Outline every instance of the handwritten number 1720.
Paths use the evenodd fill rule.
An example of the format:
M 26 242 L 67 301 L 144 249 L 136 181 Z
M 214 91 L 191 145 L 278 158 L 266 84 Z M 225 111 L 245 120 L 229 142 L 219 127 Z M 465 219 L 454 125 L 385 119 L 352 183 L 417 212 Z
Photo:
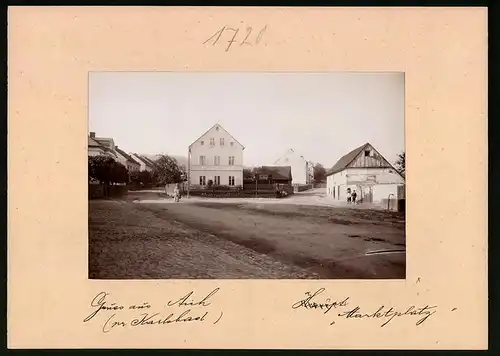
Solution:
M 228 41 L 228 45 L 225 50 L 226 52 L 230 49 L 233 44 L 238 42 L 239 40 L 236 39 L 240 30 L 239 28 L 231 28 L 224 26 L 216 32 L 202 44 L 206 44 L 213 40 L 212 45 L 216 45 L 218 43 L 225 31 L 232 31 L 233 33 L 232 37 Z M 253 30 L 250 26 L 246 28 L 246 33 L 243 39 L 239 44 L 239 46 L 247 45 L 252 46 L 252 42 L 258 44 L 261 40 L 267 28 L 266 24 L 259 32 L 253 41 L 251 40 L 252 36 L 251 35 Z

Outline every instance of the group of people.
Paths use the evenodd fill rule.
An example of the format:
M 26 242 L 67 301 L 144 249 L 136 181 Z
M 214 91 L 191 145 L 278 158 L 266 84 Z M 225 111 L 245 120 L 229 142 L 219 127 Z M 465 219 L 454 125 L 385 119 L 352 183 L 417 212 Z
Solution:
M 356 202 L 357 194 L 355 190 L 351 191 L 352 190 L 348 189 L 347 194 L 347 202 L 355 204 Z

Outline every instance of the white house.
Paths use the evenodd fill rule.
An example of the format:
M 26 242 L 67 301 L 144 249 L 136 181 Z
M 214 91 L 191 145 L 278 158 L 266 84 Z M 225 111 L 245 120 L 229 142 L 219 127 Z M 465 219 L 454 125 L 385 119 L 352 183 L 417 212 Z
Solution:
M 404 194 L 404 189 L 397 187 L 403 187 L 404 183 L 404 177 L 373 147 L 370 143 L 366 143 L 350 152 L 339 159 L 337 163 L 327 172 L 327 194 L 330 198 L 338 200 L 346 201 L 348 192 L 356 191 L 358 200 L 369 203 L 382 203 L 387 200 L 399 198 L 398 194 Z
M 100 138 L 95 136 L 95 132 L 90 132 L 88 139 L 88 156 L 93 156 L 106 155 L 116 160 L 118 156 L 114 149 L 115 145 L 113 139 L 109 138 Z
M 116 151 L 118 157 L 118 161 L 126 167 L 129 172 L 136 172 L 140 171 L 140 167 L 141 167 L 140 163 L 138 162 L 125 152 L 122 150 L 117 146 L 115 146 L 115 153 Z
M 136 153 L 130 153 L 131 158 L 135 160 L 140 166 L 139 171 L 147 171 L 151 172 L 152 171 L 154 166 L 152 161 L 144 156 Z
M 292 149 L 289 149 L 283 156 L 276 160 L 274 164 L 278 166 L 292 166 L 292 184 L 297 185 L 307 185 L 312 183 L 314 175 L 313 170 L 313 165 L 310 161 L 306 160 L 303 156 L 299 154 Z
M 243 185 L 243 154 L 244 146 L 239 142 L 219 124 L 216 124 L 202 135 L 189 146 L 188 163 L 188 182 L 191 187 L 202 187 L 207 185 L 210 179 L 214 185 L 232 186 L 237 187 Z

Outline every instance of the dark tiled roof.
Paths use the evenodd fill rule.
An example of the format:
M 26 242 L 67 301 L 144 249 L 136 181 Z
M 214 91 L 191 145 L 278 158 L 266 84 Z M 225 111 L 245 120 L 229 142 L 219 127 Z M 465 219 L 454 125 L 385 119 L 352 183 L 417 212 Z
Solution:
M 154 165 L 154 161 L 147 157 L 148 156 L 141 155 L 141 157 L 145 159 L 150 165 Z
M 339 159 L 335 165 L 327 172 L 327 176 L 341 171 L 345 169 L 363 150 L 370 143 L 366 143 L 361 146 L 351 151 Z
M 140 163 L 135 160 L 129 155 L 127 153 L 120 149 L 119 149 L 116 145 L 115 150 L 129 161 L 135 164 L 141 165 L 140 164 Z
M 257 171 L 259 174 L 263 174 L 272 175 L 273 178 L 278 179 L 284 179 L 291 180 L 292 178 L 291 170 L 291 166 L 264 166 L 259 168 L 258 167 Z
M 134 155 L 141 161 L 146 165 L 152 168 L 153 166 L 152 162 L 145 157 L 136 153 Z
M 91 147 L 97 147 L 102 148 L 104 147 L 100 145 L 96 140 L 89 136 L 88 139 L 88 146 Z

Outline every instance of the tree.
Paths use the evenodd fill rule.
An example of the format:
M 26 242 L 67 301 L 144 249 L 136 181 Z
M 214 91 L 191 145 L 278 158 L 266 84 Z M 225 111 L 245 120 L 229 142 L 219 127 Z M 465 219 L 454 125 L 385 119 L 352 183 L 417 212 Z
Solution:
M 323 166 L 322 164 L 318 163 L 314 166 L 313 172 L 314 170 L 314 181 L 318 183 L 323 182 L 326 180 L 326 170 Z
M 132 185 L 136 187 L 150 187 L 152 184 L 152 176 L 150 172 L 148 171 L 137 171 L 139 172 L 135 172 L 131 173 L 130 178 Z
M 403 152 L 397 155 L 397 159 L 395 162 L 395 167 L 398 171 L 400 174 L 404 175 L 405 173 L 405 153 L 403 150 Z
M 110 181 L 112 184 L 117 183 L 128 183 L 129 181 L 129 173 L 126 167 L 122 164 L 118 162 L 114 162 L 111 167 L 111 174 Z
M 129 176 L 126 167 L 112 158 L 108 156 L 99 155 L 101 156 L 90 156 L 88 159 L 88 175 L 89 181 L 93 180 L 97 180 L 103 186 L 105 195 L 108 196 L 108 189 L 110 184 L 119 183 L 127 183 L 129 180 Z
M 155 184 L 164 186 L 163 185 L 175 183 L 179 183 L 185 180 L 185 168 L 179 165 L 176 159 L 167 155 L 161 155 L 154 163 L 154 167 L 152 173 L 152 179 Z
M 243 177 L 246 179 L 253 179 L 258 170 L 258 168 L 256 167 L 248 167 L 243 169 Z

